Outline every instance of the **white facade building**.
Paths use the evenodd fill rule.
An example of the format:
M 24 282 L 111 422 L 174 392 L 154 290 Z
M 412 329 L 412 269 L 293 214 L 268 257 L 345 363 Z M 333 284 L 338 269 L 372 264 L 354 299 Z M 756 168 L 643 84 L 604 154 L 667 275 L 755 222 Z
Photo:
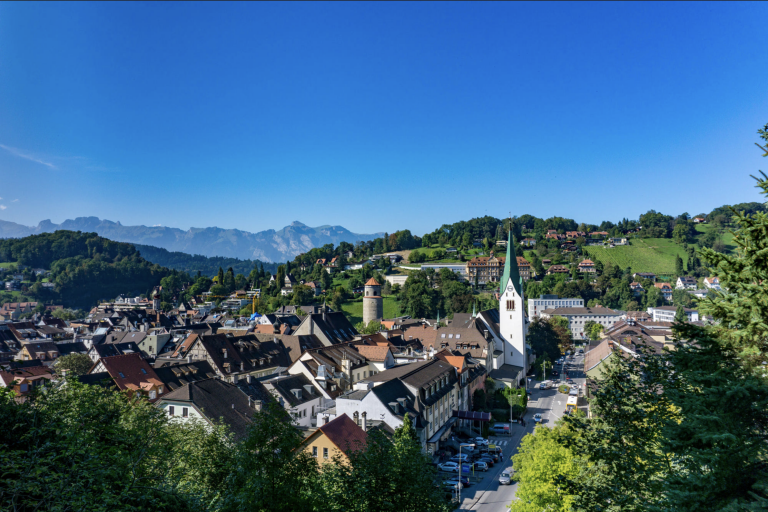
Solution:
M 528 298 L 528 316 L 530 321 L 539 316 L 542 311 L 549 309 L 576 307 L 584 307 L 584 300 L 581 298 L 561 298 L 557 295 L 541 295 L 539 299 Z
M 541 317 L 547 319 L 555 316 L 559 316 L 567 319 L 569 323 L 569 328 L 574 339 L 585 339 L 588 337 L 584 330 L 585 324 L 590 321 L 601 324 L 607 330 L 621 320 L 625 318 L 625 315 L 611 309 L 600 307 L 587 308 L 572 307 L 566 308 L 549 309 L 541 312 Z
M 676 306 L 663 306 L 659 307 L 651 307 L 647 308 L 648 315 L 651 315 L 653 321 L 658 322 L 673 322 L 677 311 Z M 699 321 L 699 314 L 697 310 L 683 308 L 689 322 L 694 322 Z

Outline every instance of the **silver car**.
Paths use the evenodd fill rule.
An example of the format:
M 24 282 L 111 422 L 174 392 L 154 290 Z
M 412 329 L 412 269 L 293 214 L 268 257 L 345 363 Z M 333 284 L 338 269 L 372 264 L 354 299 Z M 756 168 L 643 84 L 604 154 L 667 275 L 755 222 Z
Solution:
M 501 474 L 499 478 L 499 484 L 502 485 L 508 485 L 512 483 L 513 468 L 509 468 L 505 469 Z

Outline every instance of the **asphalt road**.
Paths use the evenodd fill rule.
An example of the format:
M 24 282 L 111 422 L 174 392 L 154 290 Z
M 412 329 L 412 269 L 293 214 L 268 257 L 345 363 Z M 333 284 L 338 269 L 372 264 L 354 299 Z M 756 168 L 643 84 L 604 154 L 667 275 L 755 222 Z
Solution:
M 551 428 L 564 413 L 567 396 L 559 393 L 555 387 L 547 390 L 539 390 L 539 381 L 532 381 L 529 385 L 531 394 L 525 419 L 527 425 L 512 424 L 512 436 L 491 436 L 491 441 L 502 446 L 503 460 L 488 471 L 480 482 L 462 490 L 460 511 L 507 512 L 507 507 L 515 498 L 518 483 L 514 482 L 510 485 L 500 485 L 498 479 L 502 471 L 506 468 L 512 466 L 511 456 L 515 454 L 524 435 L 532 433 L 535 427 L 533 416 L 539 412 L 542 416 L 542 425 Z M 566 360 L 565 368 L 557 367 L 560 372 L 560 378 L 565 379 L 564 369 L 579 387 L 583 389 L 585 378 L 583 374 L 583 355 L 575 356 L 573 360 Z

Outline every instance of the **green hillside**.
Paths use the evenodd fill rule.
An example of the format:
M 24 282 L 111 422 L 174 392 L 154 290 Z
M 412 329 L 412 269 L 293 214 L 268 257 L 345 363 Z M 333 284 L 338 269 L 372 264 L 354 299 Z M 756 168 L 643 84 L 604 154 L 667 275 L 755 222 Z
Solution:
M 363 311 L 362 297 L 358 299 L 344 302 L 342 309 L 345 315 L 353 325 L 362 321 Z M 392 318 L 401 316 L 401 313 L 399 305 L 394 296 L 383 296 L 383 310 L 384 318 Z
M 629 267 L 636 272 L 650 272 L 662 275 L 675 273 L 675 256 L 679 255 L 685 262 L 688 256 L 682 246 L 667 238 L 630 238 L 631 245 L 611 248 L 597 247 L 587 247 L 586 250 L 593 261 L 602 261 L 604 265 L 610 262 L 623 268 Z M 725 244 L 727 252 L 733 251 L 737 247 L 733 243 L 733 235 L 727 232 L 722 235 L 722 240 Z M 703 234 L 714 228 L 709 225 L 696 225 L 697 233 Z M 696 245 L 697 251 L 700 246 Z

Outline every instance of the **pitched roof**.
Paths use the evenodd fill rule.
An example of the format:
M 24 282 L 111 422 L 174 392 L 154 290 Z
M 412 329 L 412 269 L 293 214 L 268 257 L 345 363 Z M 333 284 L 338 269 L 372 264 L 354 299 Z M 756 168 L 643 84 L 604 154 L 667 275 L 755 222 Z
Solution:
M 342 414 L 333 420 L 318 428 L 327 438 L 343 452 L 354 451 L 360 450 L 365 448 L 367 441 L 367 434 L 351 419 L 346 414 Z
M 388 346 L 357 345 L 354 346 L 360 354 L 366 359 L 370 361 L 382 362 L 386 361 L 386 357 L 390 350 Z
M 278 338 L 291 362 L 292 363 L 296 362 L 304 351 L 317 348 L 320 348 L 324 346 L 320 340 L 314 335 L 280 335 Z
M 198 361 L 155 368 L 155 372 L 158 377 L 169 390 L 172 391 L 177 389 L 192 382 L 213 378 L 216 376 L 215 371 L 207 361 L 202 360 Z
M 292 407 L 294 407 L 321 397 L 310 380 L 302 373 L 299 374 L 282 376 L 262 382 L 268 390 L 272 389 L 278 393 L 280 397 Z
M 584 359 L 584 368 L 585 372 L 591 370 L 612 353 L 612 348 L 609 339 L 605 339 L 598 345 L 587 352 Z
M 374 277 L 371 277 L 365 284 L 365 286 L 380 286 L 380 282 L 379 284 Z
M 197 382 L 193 382 L 162 396 L 159 403 L 177 401 L 193 403 L 204 415 L 208 420 L 223 420 L 231 429 L 237 440 L 245 437 L 254 412 L 247 395 L 236 386 L 218 379 L 208 379 Z
M 158 386 L 162 385 L 162 381 L 157 376 L 154 369 L 137 353 L 119 355 L 102 358 L 101 361 L 105 368 L 112 378 L 119 389 L 124 390 L 139 390 L 146 389 L 148 384 Z

